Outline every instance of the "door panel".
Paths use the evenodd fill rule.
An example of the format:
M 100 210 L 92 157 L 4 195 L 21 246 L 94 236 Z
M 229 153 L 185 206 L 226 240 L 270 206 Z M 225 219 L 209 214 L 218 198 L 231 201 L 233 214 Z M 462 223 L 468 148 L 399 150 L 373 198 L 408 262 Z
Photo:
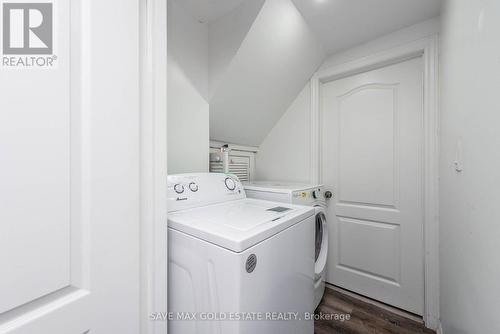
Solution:
M 391 224 L 348 218 L 338 217 L 339 222 L 338 229 L 339 234 L 338 241 L 338 266 L 363 275 L 367 275 L 375 279 L 391 281 L 397 284 L 400 278 L 400 243 L 399 226 Z M 359 253 L 359 245 L 364 245 L 364 251 Z M 377 244 L 372 242 L 373 239 L 377 240 Z
M 356 203 L 369 206 L 394 207 L 397 200 L 396 188 L 397 179 L 395 175 L 395 158 L 394 149 L 395 117 L 396 113 L 394 101 L 397 95 L 397 85 L 390 85 L 371 84 L 357 88 L 346 94 L 338 97 L 339 127 L 339 183 L 337 191 L 339 203 Z M 358 134 L 363 131 L 363 137 Z M 365 187 L 368 183 L 371 187 Z
M 57 65 L 52 68 L 0 68 L 0 75 L 0 198 L 0 333 L 49 333 L 53 334 L 112 333 L 126 333 L 135 334 L 139 332 L 139 116 L 139 0 L 81 0 L 61 1 L 39 0 L 53 3 L 54 33 L 54 53 L 57 57 Z
M 0 244 L 2 248 L 0 255 L 0 266 L 2 270 L 0 281 L 0 314 L 69 285 L 70 281 L 70 246 L 69 242 L 70 226 L 70 114 L 67 109 L 70 102 L 69 49 L 62 46 L 58 52 L 61 58 L 58 70 L 2 70 L 0 77 L 2 96 L 0 100 L 0 183 L 2 190 L 0 205 Z M 69 4 L 63 1 L 58 9 L 67 14 L 61 20 L 61 35 L 59 39 L 62 45 L 68 46 L 68 26 Z
M 330 234 L 330 246 L 327 278 L 328 282 L 418 314 L 423 314 L 423 245 L 422 166 L 422 72 L 422 61 L 420 57 L 407 61 L 323 84 L 321 88 L 322 104 L 323 161 L 322 176 L 324 184 L 333 190 L 335 196 L 329 208 Z

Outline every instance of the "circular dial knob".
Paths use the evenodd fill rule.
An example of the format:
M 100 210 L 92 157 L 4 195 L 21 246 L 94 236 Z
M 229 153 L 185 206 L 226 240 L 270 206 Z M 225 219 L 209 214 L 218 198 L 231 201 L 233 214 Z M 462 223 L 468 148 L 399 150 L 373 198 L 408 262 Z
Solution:
M 197 192 L 199 188 L 198 189 L 198 185 L 194 182 L 191 182 L 189 185 L 189 189 L 193 192 Z
M 175 192 L 179 194 L 183 193 L 184 191 L 184 186 L 180 184 L 175 184 L 174 187 Z
M 236 186 L 236 184 L 234 180 L 232 178 L 228 177 L 225 180 L 225 184 L 228 189 L 232 191 L 235 190 Z

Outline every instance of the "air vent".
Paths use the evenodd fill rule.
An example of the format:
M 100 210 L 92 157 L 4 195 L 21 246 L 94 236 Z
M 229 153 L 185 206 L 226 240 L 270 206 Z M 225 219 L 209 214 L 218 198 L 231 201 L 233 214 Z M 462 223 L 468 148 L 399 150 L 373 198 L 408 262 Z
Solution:
M 234 156 L 230 155 L 229 157 L 229 161 L 228 172 L 237 176 L 238 176 L 239 180 L 243 182 L 251 180 L 250 179 L 250 158 L 246 156 Z
M 210 153 L 210 172 L 228 173 L 236 175 L 241 182 L 250 181 L 251 157 L 242 155 L 230 154 L 227 157 L 227 164 L 224 158 L 224 153 Z

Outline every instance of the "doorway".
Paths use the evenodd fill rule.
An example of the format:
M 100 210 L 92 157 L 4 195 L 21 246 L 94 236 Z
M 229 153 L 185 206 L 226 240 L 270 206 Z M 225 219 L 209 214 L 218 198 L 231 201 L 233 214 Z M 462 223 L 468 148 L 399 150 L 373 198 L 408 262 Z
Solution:
M 422 56 L 410 60 L 325 83 L 321 87 L 322 148 L 323 182 L 335 194 L 328 209 L 330 218 L 330 244 L 327 274 L 327 282 L 419 315 L 423 315 L 424 285 L 423 254 L 423 199 L 421 183 L 423 178 L 422 137 L 423 108 L 422 73 Z

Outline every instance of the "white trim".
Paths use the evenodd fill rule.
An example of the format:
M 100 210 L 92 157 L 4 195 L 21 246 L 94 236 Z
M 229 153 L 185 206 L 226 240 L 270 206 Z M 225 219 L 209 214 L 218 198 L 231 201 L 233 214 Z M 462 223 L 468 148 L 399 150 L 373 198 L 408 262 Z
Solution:
M 321 70 L 311 79 L 311 131 L 313 137 L 320 136 L 320 92 L 319 85 L 323 83 L 382 67 L 419 56 L 423 56 L 424 66 L 424 199 L 424 275 L 425 293 L 424 319 L 426 326 L 433 329 L 437 329 L 439 324 L 439 261 L 438 188 L 438 137 L 439 133 L 438 86 L 438 36 L 434 35 L 414 42 L 339 65 Z M 321 140 L 318 146 L 313 139 L 310 145 L 315 145 L 319 148 L 311 146 L 311 175 L 318 171 L 321 180 L 321 154 L 313 153 L 317 149 L 321 152 Z
M 141 246 L 141 283 L 140 296 L 141 300 L 140 311 L 140 332 L 146 334 L 167 334 L 167 321 L 149 321 L 149 314 L 156 312 L 167 312 L 167 210 L 166 206 L 167 200 L 166 188 L 167 180 L 167 120 L 166 116 L 167 76 L 167 1 L 160 0 L 141 0 L 140 5 L 141 55 L 141 139 L 141 226 L 140 230 Z
M 438 176 L 439 166 L 439 108 L 438 103 L 439 99 L 438 64 L 438 39 L 436 35 L 434 38 L 429 38 L 425 46 L 423 57 L 424 57 L 424 202 L 424 232 L 425 268 L 424 272 L 425 276 L 425 309 L 424 320 L 427 326 L 433 329 L 437 328 L 439 324 L 439 231 L 439 197 L 438 190 L 439 180 Z
M 321 164 L 318 164 L 321 160 L 320 156 L 321 152 L 320 150 L 321 136 L 319 98 L 319 86 L 318 73 L 315 73 L 311 79 L 310 85 L 311 103 L 311 112 L 310 119 L 311 129 L 310 133 L 311 137 L 310 142 L 310 175 L 309 179 L 311 184 L 321 184 Z
M 440 321 L 436 330 L 436 333 L 439 334 L 444 334 L 444 333 L 441 322 Z
M 227 143 L 219 141 L 211 140 L 210 143 L 210 148 L 214 148 L 219 149 L 226 144 L 230 150 L 234 150 L 248 152 L 257 153 L 259 150 L 259 148 L 254 146 L 239 145 L 235 144 Z
M 424 54 L 425 50 L 428 46 L 428 44 L 432 44 L 432 40 L 437 39 L 437 36 L 432 36 L 427 38 L 422 39 L 381 52 L 342 64 L 321 70 L 317 73 L 317 77 L 321 83 L 323 83 L 335 80 L 374 69 L 383 67 L 416 57 Z

